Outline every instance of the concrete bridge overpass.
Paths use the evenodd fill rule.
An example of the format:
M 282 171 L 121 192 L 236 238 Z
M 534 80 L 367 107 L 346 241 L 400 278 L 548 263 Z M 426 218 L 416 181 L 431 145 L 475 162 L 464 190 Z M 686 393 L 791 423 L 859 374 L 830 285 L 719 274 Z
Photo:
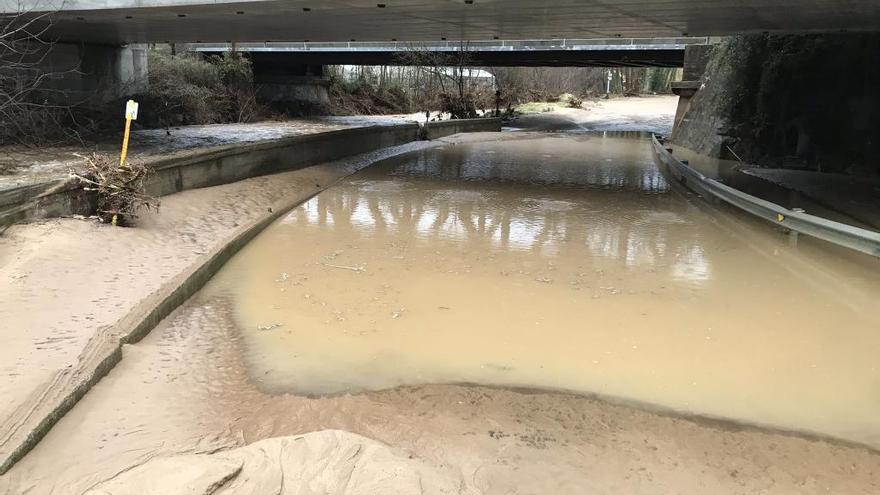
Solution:
M 146 71 L 144 51 L 128 45 L 137 43 L 326 42 L 370 42 L 534 39 L 559 40 L 592 38 L 613 39 L 732 35 L 750 32 L 821 32 L 847 30 L 877 30 L 880 26 L 880 0 L 615 0 L 111 0 L 0 0 L 1 13 L 37 16 L 46 24 L 45 37 L 60 42 L 50 62 L 56 71 L 86 67 L 87 71 L 67 71 L 90 80 L 58 83 L 64 90 L 73 85 L 80 92 L 94 91 L 97 83 L 135 90 L 144 86 Z M 484 50 L 483 61 L 488 65 L 680 65 L 681 50 L 623 53 L 623 49 L 599 51 L 549 50 L 539 51 L 518 47 L 512 50 Z M 304 50 L 293 55 L 303 58 L 304 76 L 314 75 L 306 58 L 323 63 L 344 62 L 348 56 L 363 63 L 379 63 L 391 57 L 387 51 L 353 54 L 347 51 L 325 52 L 318 56 Z M 681 90 L 692 94 L 697 84 L 693 81 Z M 684 55 L 685 71 L 700 64 L 690 64 Z
M 328 81 L 323 78 L 323 65 L 405 65 L 417 63 L 424 57 L 406 57 L 407 53 L 420 53 L 428 52 L 452 54 L 467 51 L 468 64 L 474 66 L 502 67 L 529 66 L 552 67 L 687 67 L 694 57 L 685 57 L 690 49 L 702 50 L 708 46 L 710 38 L 673 38 L 629 39 L 620 38 L 602 39 L 523 40 L 386 42 L 287 42 L 188 44 L 186 50 L 207 54 L 219 54 L 233 50 L 245 54 L 251 60 L 254 73 L 254 81 L 263 100 L 278 105 L 325 105 L 330 102 L 327 90 Z
M 856 30 L 876 30 L 880 24 L 880 2 L 873 0 L 628 0 L 223 0 L 0 0 L 0 12 L 52 12 L 49 35 L 59 40 L 83 43 L 112 44 L 155 42 L 302 41 L 421 41 L 517 39 L 611 38 L 724 35 L 761 31 L 785 32 Z
M 504 67 L 683 67 L 686 47 L 707 44 L 710 38 L 679 37 L 672 38 L 628 39 L 622 38 L 600 39 L 522 40 L 501 40 L 460 42 L 456 41 L 410 42 L 309 42 L 215 43 L 189 44 L 186 50 L 209 54 L 217 54 L 234 50 L 245 53 L 257 64 L 291 65 L 407 65 L 411 59 L 405 56 L 407 52 L 422 51 L 454 53 L 466 50 L 470 62 L 477 66 Z

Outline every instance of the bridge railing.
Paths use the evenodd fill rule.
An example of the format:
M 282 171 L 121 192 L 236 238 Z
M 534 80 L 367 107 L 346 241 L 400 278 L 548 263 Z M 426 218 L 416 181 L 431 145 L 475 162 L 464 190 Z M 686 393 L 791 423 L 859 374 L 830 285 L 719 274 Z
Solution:
M 253 51 L 301 52 L 306 51 L 352 52 L 424 50 L 439 51 L 459 51 L 465 49 L 472 51 L 509 51 L 616 50 L 636 49 L 643 50 L 655 50 L 683 49 L 689 45 L 709 44 L 709 39 L 705 37 L 672 37 L 670 38 L 623 38 L 581 39 L 525 40 L 484 40 L 464 42 L 458 41 L 423 41 L 407 42 L 403 41 L 381 42 L 270 42 L 248 43 L 197 43 L 188 45 L 189 51 L 206 52 L 231 51 L 233 49 L 244 52 Z

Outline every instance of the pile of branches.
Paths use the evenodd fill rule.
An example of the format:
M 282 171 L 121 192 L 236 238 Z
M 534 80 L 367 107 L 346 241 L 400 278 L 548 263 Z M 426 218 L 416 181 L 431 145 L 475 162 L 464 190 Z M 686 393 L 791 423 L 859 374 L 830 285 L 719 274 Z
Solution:
M 119 164 L 118 160 L 108 155 L 93 154 L 89 156 L 80 156 L 85 160 L 83 173 L 71 171 L 70 175 L 85 184 L 84 190 L 95 192 L 97 199 L 97 216 L 103 223 L 110 223 L 115 226 L 131 226 L 137 217 L 137 212 L 143 209 L 154 209 L 158 212 L 159 204 L 158 199 L 147 194 L 146 189 L 146 181 L 153 172 L 151 168 L 140 162 L 127 162 L 123 165 Z

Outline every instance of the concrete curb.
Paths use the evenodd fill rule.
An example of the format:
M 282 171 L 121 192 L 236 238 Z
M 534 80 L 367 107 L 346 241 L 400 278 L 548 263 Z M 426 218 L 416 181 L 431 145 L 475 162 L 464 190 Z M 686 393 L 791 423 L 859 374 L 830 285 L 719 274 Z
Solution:
M 83 396 L 121 361 L 123 345 L 138 342 L 165 318 L 199 290 L 243 247 L 273 222 L 294 208 L 354 173 L 382 159 L 412 150 L 402 149 L 397 153 L 370 160 L 314 191 L 302 196 L 277 202 L 265 216 L 251 224 L 236 229 L 228 239 L 193 263 L 188 269 L 165 282 L 162 287 L 140 302 L 115 324 L 101 329 L 86 345 L 80 354 L 76 365 L 58 371 L 46 385 L 31 396 L 9 417 L 0 424 L 0 475 L 5 473 L 37 444 L 50 430 Z

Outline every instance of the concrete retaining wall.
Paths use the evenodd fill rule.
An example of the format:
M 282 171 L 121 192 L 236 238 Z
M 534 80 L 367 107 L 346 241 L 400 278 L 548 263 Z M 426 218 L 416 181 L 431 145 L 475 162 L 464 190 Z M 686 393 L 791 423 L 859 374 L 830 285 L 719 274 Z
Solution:
M 497 118 L 481 118 L 479 119 L 470 119 L 452 120 L 437 122 L 431 122 L 427 124 L 427 130 L 426 135 L 427 139 L 437 139 L 451 135 L 460 133 L 477 132 L 497 132 L 501 131 L 501 120 Z

